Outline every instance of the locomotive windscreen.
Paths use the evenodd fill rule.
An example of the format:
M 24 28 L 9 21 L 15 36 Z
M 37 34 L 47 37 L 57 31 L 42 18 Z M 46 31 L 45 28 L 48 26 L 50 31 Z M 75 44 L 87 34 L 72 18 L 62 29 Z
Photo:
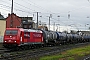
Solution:
M 15 35 L 19 32 L 16 30 L 6 30 L 5 34 L 8 35 Z

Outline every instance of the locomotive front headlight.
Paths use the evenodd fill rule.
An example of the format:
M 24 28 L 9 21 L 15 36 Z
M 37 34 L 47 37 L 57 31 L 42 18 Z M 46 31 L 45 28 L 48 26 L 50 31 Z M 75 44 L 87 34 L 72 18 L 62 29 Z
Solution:
M 6 40 L 5 42 L 7 42 Z
M 16 42 L 15 40 L 14 42 Z

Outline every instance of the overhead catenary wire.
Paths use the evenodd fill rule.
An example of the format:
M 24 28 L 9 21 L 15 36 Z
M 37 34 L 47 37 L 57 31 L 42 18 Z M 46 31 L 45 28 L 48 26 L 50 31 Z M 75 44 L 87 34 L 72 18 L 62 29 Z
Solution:
M 28 14 L 33 12 L 27 11 L 28 10 L 32 10 L 30 9 L 32 8 L 28 9 L 28 7 L 24 6 L 23 5 L 16 2 L 14 3 L 18 6 L 16 7 L 20 7 L 20 8 L 16 8 L 15 6 L 15 11 L 19 11 L 24 13 L 28 13 Z M 35 7 L 40 8 L 43 10 L 45 10 L 45 9 L 35 3 L 34 3 L 30 1 L 28 1 L 28 3 L 26 3 Z M 55 14 L 55 15 L 59 14 L 59 13 L 55 13 L 53 12 L 49 13 L 51 12 L 46 10 L 47 14 Z M 73 9 L 75 10 L 72 10 L 69 12 L 70 14 L 71 15 L 71 12 L 76 11 L 78 9 Z M 68 21 L 72 21 L 73 19 L 68 19 Z M 44 13 L 46 12 L 42 12 L 42 14 L 43 16 L 46 16 L 44 15 L 43 14 Z M 80 7 L 82 8 L 77 8 L 80 9 L 81 9 L 85 6 Z M 55 21 L 56 20 L 57 22 L 56 18 L 53 17 Z M 21 7 L 25 8 L 25 11 L 23 8 L 22 10 Z M 34 8 L 32 11 L 36 12 L 37 10 L 34 11 Z M 27 2 L 27 1 L 23 0 L 23 2 Z M 62 21 L 61 19 L 60 23 Z M 72 16 L 69 17 L 71 18 Z M 65 24 L 67 23 L 62 23 Z M 43 17 L 41 17 L 43 18 L 45 17 Z M 11 0 L 9 0 L 9 1 L 10 1 Z M 88 0 L 88 1 L 89 1 L 90 0 Z M 6 2 L 5 1 L 5 3 L 6 3 Z M 30 3 L 31 3 L 32 4 L 30 4 Z M 61 14 L 62 13 L 60 13 L 60 14 Z M 67 20 L 66 19 L 66 21 L 67 21 Z M 73 22 L 74 22 L 75 21 L 73 21 Z
M 31 10 L 35 12 L 36 10 L 31 9 L 22 5 L 18 3 L 14 2 L 14 3 L 27 9 Z
M 18 7 L 19 9 L 16 9 L 20 11 L 22 9 L 22 10 L 25 10 L 24 12 L 26 11 L 26 12 L 29 12 L 30 13 L 30 10 L 32 11 L 32 9 L 25 7 L 26 9 L 28 9 L 29 11 L 26 10 L 24 8 L 19 7 L 20 6 L 24 7 L 23 5 L 19 4 L 18 3 L 14 2 L 14 4 L 17 4 L 15 5 L 16 7 L 13 7 L 15 8 Z M 0 0 L 10 5 L 6 7 L 8 7 L 11 6 L 11 4 L 5 1 L 2 0 Z M 32 12 L 31 13 L 32 14 Z M 6 6 L 6 5 L 5 5 Z M 18 5 L 18 6 L 17 6 Z
M 28 13 L 32 13 L 27 11 L 26 11 L 14 8 L 16 11 L 17 11 Z M 10 8 L 9 9 L 12 7 L 8 6 L 4 5 L 5 4 L 0 4 L 1 5 L 6 8 Z M 8 10 L 8 11 L 9 11 L 10 10 Z
M 17 7 L 14 7 L 14 9 L 15 11 L 13 12 L 20 11 L 20 12 L 24 12 L 25 13 L 25 12 L 29 14 L 33 14 L 33 12 L 30 12 L 30 11 L 36 11 L 22 5 L 18 3 L 14 2 L 14 4 L 16 4 L 15 6 L 17 6 Z M 6 5 L 3 5 L 3 6 L 7 6 L 6 8 L 7 9 L 7 8 L 10 9 L 11 7 L 10 6 L 12 5 L 10 3 L 8 3 L 9 4 L 9 6 Z M 5 1 L 2 2 L 7 3 Z M 28 9 L 28 11 L 26 9 Z M 19 6 L 21 6 L 19 7 Z M 23 7 L 21 8 L 21 7 Z M 10 0 L 9 0 L 10 1 Z M 18 8 L 17 8 L 18 7 Z M 24 8 L 25 8 L 25 9 Z
M 47 11 L 49 13 L 53 13 L 53 12 L 46 9 L 35 3 L 29 0 L 28 1 L 28 2 L 26 0 L 22 0 L 25 2 L 29 4 L 30 5 L 31 5 L 40 9 L 43 10 Z

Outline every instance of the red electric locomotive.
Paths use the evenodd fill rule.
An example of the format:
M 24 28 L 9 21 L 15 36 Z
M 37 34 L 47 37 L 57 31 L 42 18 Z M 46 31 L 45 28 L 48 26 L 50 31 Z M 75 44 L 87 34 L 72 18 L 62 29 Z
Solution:
M 43 35 L 42 31 L 38 30 L 29 29 L 15 28 L 6 28 L 4 35 L 3 46 L 7 48 L 17 47 L 20 46 L 18 47 L 23 46 L 30 45 L 39 44 L 43 44 Z

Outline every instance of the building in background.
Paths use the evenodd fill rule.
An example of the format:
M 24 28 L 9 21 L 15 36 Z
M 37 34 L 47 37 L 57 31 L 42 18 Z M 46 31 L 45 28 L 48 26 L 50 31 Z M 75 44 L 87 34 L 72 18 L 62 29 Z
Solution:
M 48 31 L 48 27 L 47 27 L 45 22 L 43 22 L 39 21 L 39 24 L 38 29 L 44 30 Z
M 0 12 L 0 36 L 4 36 L 4 32 L 6 28 L 6 21 L 4 17 L 3 18 L 3 14 L 2 16 Z
M 10 28 L 11 27 L 12 28 L 21 27 L 27 29 L 31 28 L 29 29 L 34 28 L 35 28 L 35 23 L 33 21 L 33 17 L 20 17 L 13 13 L 12 14 L 8 14 L 8 17 L 6 19 L 6 28 Z
M 33 20 L 33 17 L 20 17 L 21 19 L 22 27 L 26 29 L 30 29 L 35 28 L 35 24 Z
M 8 17 L 6 19 L 6 28 L 11 28 L 9 27 L 15 28 L 21 26 L 21 18 L 18 18 L 20 17 L 15 14 L 13 12 L 12 14 L 8 14 Z

